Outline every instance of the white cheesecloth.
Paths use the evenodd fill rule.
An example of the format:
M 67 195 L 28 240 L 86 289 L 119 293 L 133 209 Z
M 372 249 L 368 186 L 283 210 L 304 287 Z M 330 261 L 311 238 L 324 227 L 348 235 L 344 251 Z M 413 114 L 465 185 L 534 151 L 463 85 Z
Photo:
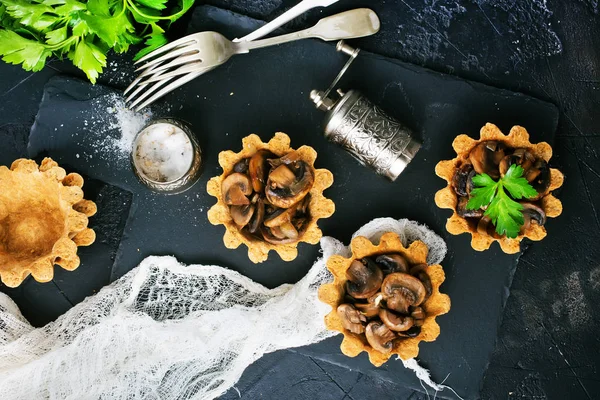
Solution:
M 87 298 L 55 321 L 41 328 L 34 328 L 26 321 L 10 298 L 0 292 L 0 399 L 184 399 L 212 399 L 222 394 L 238 381 L 246 367 L 266 353 L 318 342 L 337 333 L 325 330 L 323 318 L 331 309 L 317 299 L 317 288 L 332 278 L 325 266 L 325 260 L 333 254 L 350 255 L 349 249 L 336 239 L 324 236 L 321 241 L 323 258 L 317 260 L 304 278 L 294 285 L 286 284 L 270 290 L 232 270 L 210 265 L 182 265 L 173 257 L 148 257 L 137 267 L 95 295 Z M 428 263 L 440 263 L 446 254 L 446 243 L 427 227 L 405 219 L 379 218 L 365 225 L 354 233 L 378 241 L 382 234 L 389 231 L 397 232 L 406 244 L 418 239 L 424 241 L 430 249 Z M 410 369 L 421 368 L 414 362 Z

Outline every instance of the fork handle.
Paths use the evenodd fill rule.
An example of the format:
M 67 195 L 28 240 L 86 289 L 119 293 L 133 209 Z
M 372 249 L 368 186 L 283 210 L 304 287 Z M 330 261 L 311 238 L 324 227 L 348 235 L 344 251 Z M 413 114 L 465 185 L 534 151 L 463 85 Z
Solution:
M 260 28 L 249 34 L 239 39 L 235 39 L 234 42 L 252 41 L 262 37 L 272 32 L 283 25 L 311 9 L 318 7 L 326 7 L 340 0 L 304 0 L 299 3 L 270 22 L 264 25 Z
M 375 12 L 366 8 L 360 8 L 333 15 L 322 19 L 312 27 L 301 31 L 265 39 L 248 42 L 241 42 L 235 43 L 236 48 L 236 53 L 245 53 L 253 49 L 266 47 L 308 38 L 319 38 L 325 41 L 331 41 L 361 37 L 372 35 L 378 32 L 380 27 L 380 22 Z

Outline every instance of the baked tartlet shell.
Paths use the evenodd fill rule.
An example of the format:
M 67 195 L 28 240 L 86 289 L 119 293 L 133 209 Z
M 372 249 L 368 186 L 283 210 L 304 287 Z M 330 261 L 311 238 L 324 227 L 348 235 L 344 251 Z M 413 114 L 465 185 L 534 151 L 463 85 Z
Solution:
M 315 172 L 314 184 L 309 193 L 311 197 L 309 205 L 310 217 L 306 228 L 295 243 L 275 245 L 243 233 L 236 225 L 230 216 L 229 207 L 225 204 L 221 190 L 222 181 L 232 173 L 235 164 L 245 158 L 250 157 L 260 150 L 265 149 L 280 157 L 294 151 L 290 146 L 290 137 L 284 133 L 279 132 L 267 143 L 262 142 L 259 136 L 252 134 L 242 139 L 242 150 L 237 153 L 229 150 L 219 153 L 219 163 L 223 171 L 222 175 L 211 178 L 207 185 L 207 193 L 217 198 L 217 203 L 208 210 L 208 219 L 214 225 L 224 225 L 226 229 L 223 239 L 225 246 L 234 250 L 244 243 L 248 248 L 248 258 L 256 264 L 267 260 L 269 251 L 273 250 L 277 252 L 283 261 L 290 261 L 296 258 L 298 253 L 297 248 L 298 243 L 303 242 L 317 244 L 323 235 L 317 224 L 318 219 L 331 217 L 335 210 L 335 205 L 332 200 L 323 197 L 323 191 L 333 184 L 333 176 L 331 172 L 325 169 L 314 169 L 314 165 L 317 155 L 316 151 L 312 147 L 302 146 L 295 150 L 303 161 L 313 168 Z
M 44 283 L 53 279 L 55 264 L 69 271 L 75 270 L 81 264 L 77 252 L 77 246 L 87 246 L 95 242 L 95 232 L 88 227 L 88 218 L 96 213 L 97 209 L 95 203 L 85 199 L 82 188 L 84 181 L 80 175 L 75 173 L 66 174 L 66 171 L 50 158 L 45 158 L 39 166 L 34 160 L 20 159 L 13 162 L 10 168 L 0 165 L 0 277 L 5 286 L 18 287 L 30 273 L 36 281 Z M 33 254 L 30 247 L 49 249 L 43 254 Z
M 337 312 L 337 307 L 344 302 L 346 278 L 346 272 L 353 260 L 388 253 L 398 253 L 405 257 L 410 264 L 426 264 L 428 249 L 424 242 L 414 241 L 406 249 L 397 233 L 389 232 L 383 235 L 378 244 L 373 244 L 368 238 L 359 236 L 353 239 L 350 246 L 353 255 L 348 259 L 338 255 L 331 256 L 327 262 L 327 268 L 333 275 L 334 279 L 332 283 L 323 284 L 319 289 L 318 296 L 321 301 L 331 306 L 332 310 L 325 318 L 325 324 L 327 329 L 341 332 L 344 337 L 340 347 L 343 354 L 353 358 L 362 352 L 367 352 L 370 362 L 378 367 L 385 363 L 391 356 L 396 355 L 405 360 L 416 357 L 419 352 L 419 345 L 421 341 L 432 342 L 440 335 L 440 328 L 435 319 L 439 315 L 447 313 L 450 309 L 450 298 L 445 294 L 440 293 L 439 288 L 446 278 L 441 265 L 429 265 L 426 270 L 431 280 L 432 288 L 432 294 L 422 306 L 426 312 L 426 317 L 421 329 L 421 333 L 415 338 L 408 338 L 395 342 L 392 352 L 388 354 L 381 353 L 370 346 L 364 337 L 355 334 L 344 329 L 340 318 Z
M 458 198 L 452 187 L 452 179 L 457 168 L 463 163 L 468 161 L 469 154 L 474 147 L 481 142 L 491 140 L 502 141 L 508 146 L 514 148 L 526 148 L 537 157 L 549 162 L 552 156 L 552 147 L 544 141 L 533 145 L 529 140 L 529 135 L 526 129 L 520 126 L 513 126 L 508 135 L 504 135 L 496 125 L 489 123 L 480 129 L 480 139 L 476 140 L 466 135 L 460 135 L 455 138 L 452 145 L 458 156 L 454 159 L 441 161 L 437 164 L 435 170 L 436 174 L 447 182 L 447 186 L 436 193 L 435 202 L 438 207 L 454 210 L 452 216 L 447 220 L 446 228 L 449 233 L 456 235 L 467 233 L 472 235 L 471 245 L 474 250 L 481 251 L 487 250 L 494 241 L 498 242 L 502 250 L 509 255 L 520 251 L 520 243 L 525 237 L 535 241 L 543 240 L 547 233 L 545 227 L 534 224 L 516 238 L 501 237 L 497 239 L 490 236 L 478 233 L 476 226 L 469 224 L 468 220 L 458 215 L 456 210 Z M 554 218 L 562 214 L 562 202 L 553 196 L 552 192 L 562 186 L 565 177 L 558 169 L 550 168 L 550 184 L 547 194 L 538 201 L 548 217 Z

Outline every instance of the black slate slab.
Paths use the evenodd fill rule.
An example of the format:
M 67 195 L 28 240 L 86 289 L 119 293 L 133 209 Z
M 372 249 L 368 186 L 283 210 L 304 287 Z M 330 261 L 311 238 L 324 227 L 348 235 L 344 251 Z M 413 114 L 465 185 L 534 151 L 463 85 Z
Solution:
M 364 52 L 359 57 L 342 83 L 342 87 L 358 89 L 391 114 L 411 126 L 424 143 L 416 158 L 394 184 L 389 182 L 361 166 L 341 149 L 323 139 L 321 132 L 322 115 L 308 100 L 309 90 L 326 88 L 346 60 L 332 45 L 316 41 L 303 41 L 236 57 L 226 65 L 196 80 L 165 98 L 155 116 L 171 116 L 189 121 L 193 125 L 204 151 L 204 172 L 199 183 L 188 192 L 175 196 L 151 194 L 134 179 L 127 162 L 116 162 L 98 152 L 99 133 L 85 123 L 89 115 L 105 113 L 94 100 L 110 94 L 114 89 L 89 84 L 70 78 L 54 78 L 48 83 L 30 139 L 29 152 L 31 157 L 46 151 L 59 162 L 74 165 L 86 175 L 104 181 L 133 193 L 133 207 L 117 254 L 113 278 L 121 276 L 149 254 L 173 254 L 183 262 L 217 263 L 234 269 L 269 287 L 296 281 L 305 274 L 319 254 L 317 246 L 300 245 L 300 256 L 294 262 L 282 263 L 275 254 L 265 263 L 256 266 L 248 261 L 245 248 L 226 250 L 222 243 L 223 227 L 212 227 L 205 218 L 206 211 L 215 201 L 204 192 L 207 180 L 220 172 L 217 162 L 217 152 L 227 149 L 239 150 L 242 137 L 255 132 L 267 141 L 276 130 L 290 134 L 294 146 L 311 145 L 319 152 L 317 166 L 331 169 L 337 181 L 325 194 L 336 202 L 337 210 L 333 217 L 320 223 L 325 233 L 347 241 L 355 230 L 373 218 L 382 216 L 407 217 L 424 222 L 446 238 L 450 250 L 444 264 L 447 278 L 442 290 L 451 296 L 453 303 L 451 313 L 438 319 L 443 333 L 435 343 L 421 345 L 420 361 L 440 380 L 452 371 L 447 383 L 469 398 L 476 397 L 494 342 L 517 257 L 504 255 L 496 246 L 483 254 L 471 251 L 467 237 L 450 237 L 443 228 L 449 212 L 435 208 L 432 197 L 444 183 L 432 172 L 437 161 L 453 157 L 451 141 L 459 132 L 476 135 L 481 125 L 490 120 L 506 130 L 515 123 L 527 126 L 534 140 L 552 141 L 558 118 L 557 110 L 553 105 L 526 96 L 447 76 Z M 339 337 L 297 351 L 420 390 L 419 382 L 395 360 L 376 370 L 363 356 L 352 360 L 339 354 Z M 232 38 L 252 29 L 259 22 L 211 7 L 198 7 L 193 15 L 190 30 L 216 29 Z M 85 162 L 76 156 L 84 151 L 95 156 Z

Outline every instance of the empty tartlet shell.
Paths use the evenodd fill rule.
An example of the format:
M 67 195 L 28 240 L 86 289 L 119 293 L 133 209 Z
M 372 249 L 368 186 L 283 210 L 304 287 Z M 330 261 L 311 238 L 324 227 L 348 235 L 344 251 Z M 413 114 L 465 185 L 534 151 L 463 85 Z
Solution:
M 88 246 L 95 241 L 95 232 L 88 227 L 88 218 L 96 213 L 97 209 L 95 203 L 84 199 L 82 187 L 84 182 L 82 177 L 75 173 L 66 174 L 66 171 L 50 158 L 45 158 L 39 166 L 34 160 L 20 159 L 13 162 L 10 169 L 0 165 L 0 277 L 5 286 L 18 287 L 30 273 L 37 282 L 49 282 L 54 276 L 54 265 L 56 264 L 69 271 L 75 270 L 81 264 L 77 252 L 77 246 Z
M 457 155 L 455 159 L 440 161 L 436 166 L 435 171 L 437 175 L 447 181 L 447 187 L 438 191 L 435 196 L 435 202 L 438 207 L 452 209 L 454 214 L 446 222 L 446 230 L 455 236 L 466 232 L 472 235 L 471 245 L 474 250 L 481 251 L 487 250 L 494 241 L 498 242 L 502 250 L 509 255 L 520 251 L 520 243 L 525 237 L 535 241 L 543 240 L 547 233 L 545 227 L 533 224 L 526 230 L 515 238 L 508 238 L 504 236 L 500 238 L 496 238 L 477 232 L 477 228 L 456 212 L 458 197 L 452 187 L 452 180 L 456 170 L 460 165 L 468 160 L 469 154 L 474 147 L 481 142 L 491 140 L 501 141 L 511 148 L 526 148 L 537 157 L 549 162 L 552 156 L 552 147 L 544 141 L 533 145 L 529 140 L 529 135 L 526 129 L 520 126 L 513 126 L 508 135 L 504 135 L 496 125 L 488 123 L 480 130 L 480 139 L 476 140 L 466 135 L 460 135 L 455 138 L 452 145 Z M 550 168 L 550 183 L 548 191 L 539 201 L 547 217 L 555 218 L 562 213 L 562 202 L 552 195 L 552 191 L 562 186 L 565 177 L 558 169 Z
M 325 324 L 327 329 L 341 332 L 344 337 L 340 347 L 343 354 L 353 358 L 364 351 L 368 353 L 369 359 L 372 364 L 378 367 L 385 363 L 392 355 L 398 355 L 401 359 L 406 360 L 416 357 L 419 352 L 419 342 L 423 341 L 432 342 L 440 335 L 440 328 L 435 320 L 437 316 L 447 313 L 450 309 L 450 298 L 445 294 L 440 293 L 439 288 L 446 278 L 441 265 L 429 265 L 425 271 L 429 275 L 432 286 L 432 294 L 422 306 L 427 314 L 420 333 L 417 337 L 395 341 L 393 349 L 388 355 L 374 349 L 369 345 L 364 335 L 357 335 L 343 328 L 341 320 L 337 312 L 337 307 L 344 302 L 345 286 L 347 281 L 346 273 L 353 260 L 388 253 L 399 253 L 411 264 L 426 264 L 428 249 L 424 242 L 418 241 L 413 242 L 405 249 L 397 233 L 389 232 L 382 236 L 378 245 L 373 244 L 368 238 L 359 236 L 353 239 L 350 246 L 353 255 L 349 258 L 345 258 L 339 255 L 332 255 L 327 262 L 327 268 L 332 273 L 334 278 L 333 282 L 321 285 L 318 292 L 319 299 L 332 307 L 332 311 L 325 317 Z
M 217 203 L 208 210 L 208 219 L 214 225 L 224 225 L 226 229 L 223 239 L 225 246 L 234 250 L 244 243 L 248 248 L 248 258 L 256 264 L 267 260 L 269 251 L 273 250 L 277 252 L 283 261 L 290 261 L 296 258 L 298 253 L 297 248 L 298 243 L 303 242 L 317 244 L 323 235 L 317 224 L 318 219 L 331 217 L 335 210 L 335 205 L 332 200 L 323 197 L 323 191 L 333 184 L 333 176 L 331 172 L 325 169 L 315 169 L 314 164 L 318 153 L 310 146 L 302 146 L 296 150 L 290 147 L 290 137 L 284 133 L 279 132 L 267 143 L 262 142 L 259 136 L 252 134 L 242 139 L 242 150 L 237 153 L 229 150 L 219 153 L 219 163 L 223 171 L 222 175 L 211 178 L 207 185 L 207 192 L 217 198 Z M 280 157 L 291 152 L 296 151 L 301 159 L 314 169 L 315 175 L 314 183 L 309 193 L 311 197 L 309 205 L 310 219 L 307 223 L 306 228 L 295 243 L 275 245 L 243 233 L 236 225 L 230 216 L 229 207 L 225 204 L 221 189 L 223 180 L 232 173 L 235 164 L 245 158 L 250 157 L 263 148 Z

